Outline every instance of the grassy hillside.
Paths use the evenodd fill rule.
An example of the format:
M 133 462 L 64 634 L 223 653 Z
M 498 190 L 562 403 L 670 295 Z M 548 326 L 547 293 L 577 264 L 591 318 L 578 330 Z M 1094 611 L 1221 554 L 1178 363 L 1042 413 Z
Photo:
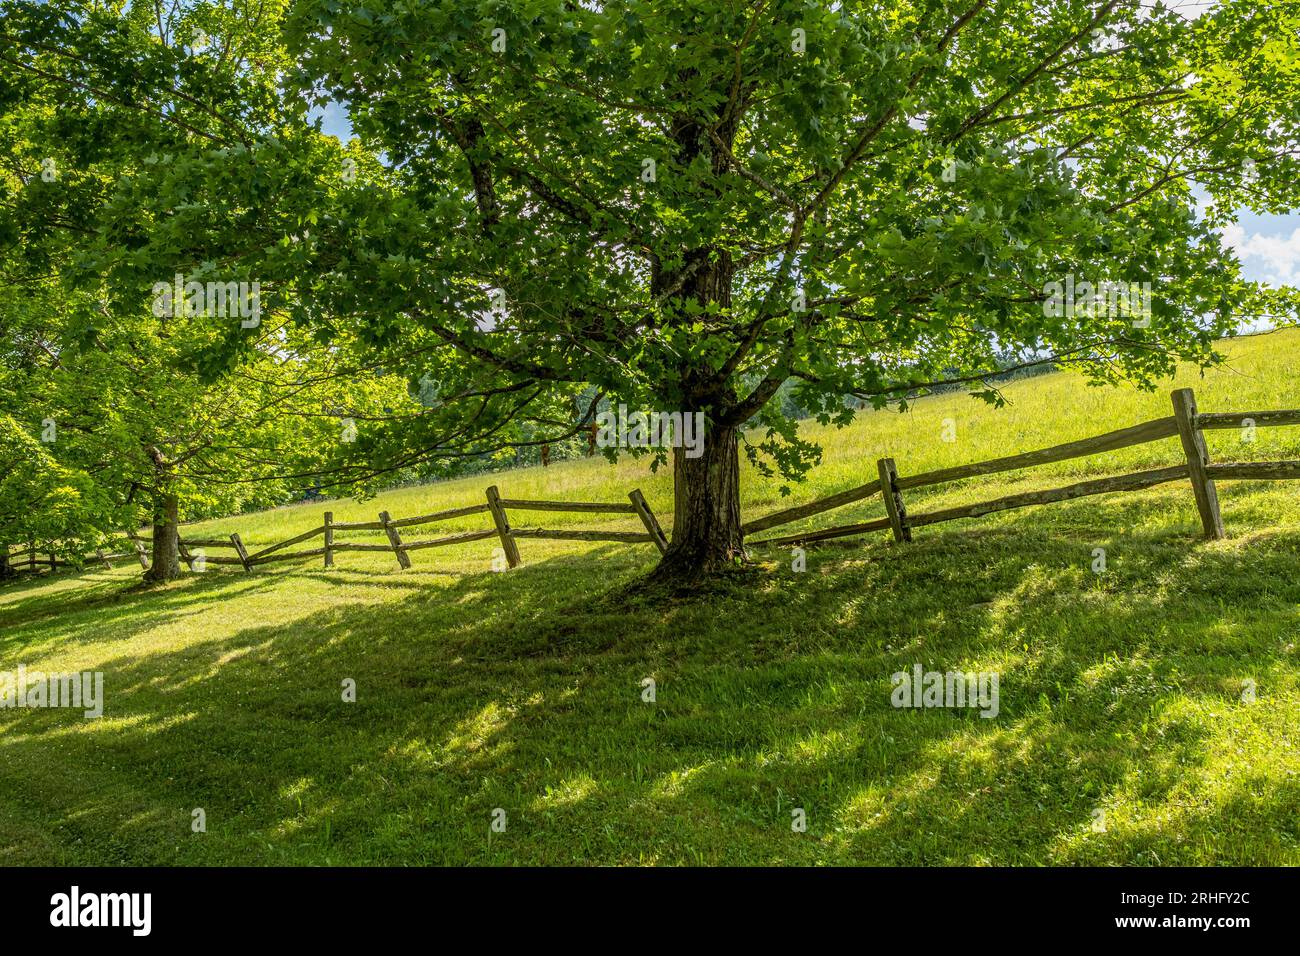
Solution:
M 108 703 L 98 721 L 67 710 L 0 710 L 0 859 L 15 863 L 141 864 L 196 863 L 959 863 L 1300 864 L 1300 486 L 1241 481 L 1219 485 L 1228 540 L 1202 543 L 1191 491 L 1184 483 L 921 529 L 913 546 L 893 547 L 884 535 L 808 551 L 806 572 L 793 572 L 788 550 L 770 551 L 758 586 L 685 602 L 626 598 L 626 588 L 655 563 L 652 547 L 522 540 L 523 568 L 490 574 L 492 540 L 416 553 L 406 573 L 384 554 L 345 553 L 328 573 L 315 562 L 195 574 L 160 593 L 131 590 L 139 567 L 67 575 L 0 588 L 0 669 L 103 670 Z M 1000 412 L 956 394 L 921 401 L 908 413 L 864 413 L 845 431 L 810 430 L 825 445 L 825 463 L 786 500 L 775 481 L 744 475 L 745 517 L 871 480 L 877 456 L 892 454 L 903 474 L 1047 446 L 1169 413 L 1169 388 L 1193 385 L 1203 412 L 1299 406 L 1300 333 L 1289 331 L 1226 343 L 1229 365 L 1202 378 L 1190 370 L 1155 394 L 1085 388 L 1075 375 L 1055 374 L 1009 384 Z M 481 501 L 486 478 L 388 492 L 375 501 L 303 505 L 196 526 L 191 535 L 236 531 L 255 546 L 316 526 L 326 506 L 342 521 L 407 515 Z M 504 496 L 623 501 L 639 485 L 666 526 L 671 516 L 669 477 L 596 459 L 494 475 Z M 907 495 L 912 509 L 978 500 L 1087 475 L 1180 462 L 1174 439 L 1121 452 Z M 913 668 L 999 671 L 1000 714 L 892 708 L 890 675 Z M 1300 459 L 1300 428 L 1210 433 L 1215 460 Z M 636 521 L 519 513 L 514 523 L 637 529 Z M 811 527 L 882 514 L 878 499 L 809 520 Z M 191 832 L 193 809 L 206 811 L 207 833 Z M 807 832 L 792 831 L 792 809 L 806 812 Z M 342 681 L 356 681 L 356 703 L 341 700 Z M 955 420 L 957 442 L 941 441 L 944 419 Z M 1093 573 L 1095 548 L 1106 549 L 1106 572 Z M 490 830 L 495 809 L 505 810 L 506 832 Z M 644 678 L 656 681 L 656 701 L 642 701 Z M 436 527 L 482 528 L 480 516 Z

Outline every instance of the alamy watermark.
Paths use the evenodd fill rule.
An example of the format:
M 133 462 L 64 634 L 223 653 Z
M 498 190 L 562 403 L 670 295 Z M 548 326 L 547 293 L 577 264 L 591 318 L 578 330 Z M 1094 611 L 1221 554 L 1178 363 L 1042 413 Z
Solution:
M 981 718 L 995 718 L 999 712 L 999 673 L 994 671 L 969 672 L 953 671 L 944 672 L 932 671 L 925 672 L 919 663 L 914 665 L 911 673 L 900 671 L 891 676 L 892 687 L 891 702 L 895 708 L 979 708 Z
M 51 908 L 50 925 L 57 928 L 96 927 L 127 927 L 136 937 L 148 936 L 151 931 L 151 892 L 104 893 L 82 892 L 78 885 L 72 885 L 68 893 L 56 893 L 50 899 Z
M 596 416 L 597 433 L 596 442 L 599 447 L 629 448 L 634 447 L 670 448 L 684 448 L 686 458 L 698 458 L 703 454 L 704 432 L 704 414 L 700 412 L 690 413 L 657 411 L 628 413 L 626 405 L 620 404 L 615 411 L 601 411 Z
M 1051 318 L 1130 318 L 1135 327 L 1146 327 L 1150 325 L 1152 293 L 1150 282 L 1123 282 L 1103 281 L 1095 283 L 1085 279 L 1076 280 L 1074 274 L 1066 274 L 1064 281 L 1050 281 L 1044 284 L 1043 294 L 1047 297 L 1043 304 L 1044 316 Z
M 153 286 L 153 315 L 158 318 L 202 315 L 220 318 L 239 318 L 242 328 L 255 328 L 261 324 L 260 282 L 244 282 L 240 281 L 216 282 L 185 281 L 184 275 L 177 273 L 172 283 L 158 281 Z
M 41 671 L 28 671 L 21 663 L 15 672 L 0 671 L 0 708 L 84 708 L 85 718 L 97 718 L 103 716 L 103 672 L 45 673 Z

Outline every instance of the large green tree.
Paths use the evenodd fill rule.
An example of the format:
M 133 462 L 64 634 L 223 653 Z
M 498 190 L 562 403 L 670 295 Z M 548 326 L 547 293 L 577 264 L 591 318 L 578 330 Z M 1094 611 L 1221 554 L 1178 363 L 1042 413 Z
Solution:
M 1300 10 L 1293 6 L 1227 0 L 1195 22 L 1158 4 L 1121 0 L 892 0 L 885 2 L 666 0 L 578 3 L 555 0 L 297 0 L 290 15 L 301 88 L 346 104 L 359 141 L 387 157 L 408 227 L 400 252 L 410 271 L 333 300 L 337 309 L 378 321 L 396 313 L 452 349 L 480 387 L 536 389 L 540 401 L 587 383 L 636 407 L 704 413 L 709 431 L 703 456 L 673 452 L 676 493 L 673 539 L 659 574 L 694 577 L 742 554 L 737 447 L 794 475 L 817 457 L 771 399 L 792 378 L 802 406 L 843 421 L 845 393 L 881 402 L 954 380 L 991 396 L 986 379 L 997 368 L 1054 357 L 1085 367 L 1099 380 L 1151 382 L 1180 358 L 1212 362 L 1212 343 L 1246 313 L 1280 306 L 1244 283 L 1215 231 L 1238 206 L 1277 210 L 1299 205 Z M 1150 316 L 1122 308 L 1052 307 L 1053 283 L 1082 283 L 1151 284 Z M 327 272 L 335 294 L 358 275 L 346 264 Z M 1212 199 L 1209 216 L 1197 216 L 1194 183 Z M 504 291 L 504 308 L 489 332 L 481 321 Z M 741 432 L 755 418 L 766 431 Z
M 1212 343 L 1247 314 L 1293 308 L 1294 300 L 1250 287 L 1217 232 L 1240 207 L 1272 212 L 1299 205 L 1300 15 L 1293 6 L 1227 0 L 1194 21 L 1157 3 L 1128 0 L 909 0 L 835 3 L 696 0 L 576 3 L 563 0 L 296 0 L 287 4 L 182 4 L 184 31 L 127 4 L 74 3 L 60 15 L 5 0 L 24 14 L 0 48 L 18 86 L 61 86 L 66 106 L 102 123 L 123 168 L 94 215 L 80 218 L 85 273 L 137 302 L 158 270 L 213 261 L 276 292 L 287 316 L 322 342 L 365 353 L 440 398 L 374 444 L 389 466 L 561 439 L 587 429 L 599 401 L 706 416 L 703 455 L 671 451 L 676 487 L 673 541 L 658 573 L 671 580 L 703 575 L 741 555 L 739 452 L 795 478 L 818 457 L 783 411 L 778 390 L 793 380 L 793 405 L 844 422 L 847 394 L 881 404 L 953 382 L 996 400 L 989 376 L 1009 366 L 1055 360 L 1086 368 L 1095 379 L 1151 383 L 1180 359 L 1213 362 Z M 1150 313 L 1090 302 L 1082 283 L 1151 286 Z M 312 130 L 306 106 L 345 105 L 357 138 L 345 148 Z M 207 53 L 177 41 L 201 24 L 213 40 Z M 234 332 L 213 353 L 230 356 L 243 346 Z M 1054 300 L 1062 287 L 1081 296 L 1080 309 Z M 64 131 L 87 150 L 99 141 Z

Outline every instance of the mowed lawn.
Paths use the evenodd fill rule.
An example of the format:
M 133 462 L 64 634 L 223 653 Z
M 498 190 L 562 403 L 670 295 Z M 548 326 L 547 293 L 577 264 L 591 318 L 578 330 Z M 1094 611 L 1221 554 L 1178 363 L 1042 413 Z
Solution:
M 521 540 L 522 568 L 492 573 L 493 540 L 413 553 L 408 572 L 383 553 L 342 553 L 331 571 L 317 559 L 243 571 L 211 567 L 159 592 L 135 590 L 139 567 L 92 570 L 0 587 L 0 670 L 103 671 L 106 713 L 94 720 L 70 710 L 0 710 L 0 860 L 23 864 L 1298 864 L 1300 847 L 1300 482 L 1220 483 L 1227 541 L 1205 543 L 1186 482 L 918 529 L 914 545 L 894 546 L 883 533 L 807 550 L 807 571 L 794 572 L 789 548 L 755 550 L 762 574 L 698 599 L 630 597 L 627 590 L 655 564 L 653 547 Z M 1224 343 L 1228 364 L 1203 376 L 1189 369 L 1155 393 L 1087 388 L 1075 374 L 1051 374 L 1008 384 L 1001 411 L 956 394 L 925 399 L 906 412 L 863 412 L 848 430 L 807 429 L 826 447 L 825 463 L 784 499 L 778 482 L 745 472 L 746 518 L 871 480 L 878 456 L 892 455 L 903 474 L 1042 447 L 1169 414 L 1169 389 L 1190 384 L 1204 412 L 1300 407 L 1300 331 L 1286 331 Z M 187 527 L 192 538 L 235 532 L 257 547 L 317 526 L 327 506 L 340 521 L 398 517 L 479 502 L 491 482 L 507 497 L 622 501 L 639 486 L 667 528 L 671 518 L 670 480 L 639 461 L 588 460 L 391 492 L 371 501 L 315 503 Z M 907 494 L 915 512 L 1182 460 L 1177 439 L 1092 458 Z M 999 713 L 891 707 L 891 674 L 922 668 L 1000 673 Z M 1209 433 L 1214 460 L 1300 459 L 1300 427 Z M 636 518 L 517 513 L 513 524 L 638 530 Z M 802 522 L 812 528 L 882 515 L 879 498 Z M 487 526 L 481 515 L 402 533 L 409 539 Z M 343 701 L 343 682 L 355 681 L 356 702 Z M 207 832 L 191 828 L 201 807 Z

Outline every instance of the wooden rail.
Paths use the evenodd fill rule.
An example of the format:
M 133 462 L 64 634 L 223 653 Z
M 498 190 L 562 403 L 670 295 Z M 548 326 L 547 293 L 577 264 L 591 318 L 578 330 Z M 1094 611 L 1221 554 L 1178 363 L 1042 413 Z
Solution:
M 1029 452 L 907 476 L 900 475 L 892 457 L 877 461 L 878 479 L 813 502 L 769 514 L 741 526 L 745 536 L 863 500 L 883 491 L 886 518 L 747 542 L 757 546 L 809 543 L 890 529 L 896 542 L 910 542 L 914 528 L 1007 510 L 1113 492 L 1138 490 L 1177 480 L 1190 481 L 1205 537 L 1215 539 L 1225 535 L 1214 481 L 1241 479 L 1300 479 L 1300 461 L 1211 464 L 1201 429 L 1300 425 L 1300 410 L 1274 410 L 1240 413 L 1199 413 L 1191 388 L 1171 392 L 1173 415 L 1091 437 Z M 994 500 L 918 514 L 908 513 L 902 491 L 1073 459 L 1178 436 L 1186 459 L 1185 464 L 1081 482 L 1063 487 L 1006 496 Z
M 1043 449 L 966 465 L 923 473 L 898 479 L 897 484 L 901 490 L 950 482 L 958 480 L 1079 458 L 1163 439 L 1179 433 L 1174 417 L 1170 416 L 1096 436 Z
M 1235 413 L 1202 413 L 1197 415 L 1196 424 L 1199 429 L 1243 428 L 1252 425 L 1259 427 L 1300 424 L 1300 410 L 1272 410 L 1266 411 Z
M 250 573 L 255 567 L 281 561 L 294 561 L 321 557 L 326 569 L 334 567 L 335 554 L 350 552 L 391 552 L 402 570 L 411 567 L 409 552 L 499 538 L 510 568 L 521 564 L 516 538 L 529 538 L 580 541 L 606 541 L 631 544 L 652 543 L 663 553 L 669 543 L 639 488 L 630 492 L 628 502 L 568 502 L 501 498 L 495 486 L 487 489 L 485 502 L 404 518 L 394 518 L 382 511 L 376 521 L 336 522 L 332 512 L 324 512 L 322 525 L 249 553 L 237 533 L 227 539 L 178 536 L 180 556 L 193 571 L 201 558 L 206 565 L 241 567 Z M 536 511 L 637 515 L 645 531 L 602 531 L 511 527 L 506 508 Z M 401 535 L 403 529 L 480 514 L 491 514 L 494 527 L 450 533 L 440 537 L 407 541 Z M 135 544 L 135 551 L 107 554 L 98 550 L 90 557 L 110 568 L 113 559 L 137 557 L 145 570 L 150 566 L 143 547 L 145 536 L 130 531 L 124 537 Z M 338 541 L 337 532 L 383 531 L 387 544 Z M 30 557 L 18 564 L 35 568 L 38 559 L 36 541 L 15 554 Z M 6 547 L 0 545 L 0 570 L 17 570 Z M 209 556 L 194 549 L 233 548 L 235 556 Z M 51 555 L 48 559 L 39 559 L 42 566 L 68 567 L 74 564 Z M 323 546 L 306 549 L 286 550 L 321 535 Z
M 1188 469 L 1185 464 L 1166 468 L 1082 482 L 1064 487 L 1016 494 L 980 503 L 950 508 L 939 511 L 914 515 L 908 519 L 910 527 L 917 527 L 1024 507 L 1119 491 L 1139 490 L 1188 477 Z
M 452 519 L 487 512 L 488 504 L 477 504 L 469 506 L 441 511 L 429 514 L 391 521 L 393 527 L 406 527 Z
M 868 498 L 880 491 L 881 482 L 877 480 L 805 505 L 790 508 L 764 516 L 748 523 L 742 524 L 742 534 L 747 535 L 774 527 L 840 507 L 844 505 Z
M 605 513 L 635 513 L 635 507 L 630 503 L 596 503 L 501 499 L 500 504 L 509 509 L 557 512 Z
M 513 531 L 514 538 L 525 537 L 564 540 L 595 541 L 613 541 L 631 543 L 654 543 L 654 538 L 649 533 L 629 532 L 569 530 L 523 529 Z
M 832 528 L 795 534 L 779 538 L 763 539 L 750 543 L 754 545 L 777 545 L 809 543 L 856 535 L 891 528 L 890 518 L 883 518 L 855 524 L 837 526 Z
M 1300 478 L 1300 461 L 1281 461 L 1277 462 L 1264 462 L 1209 464 L 1205 469 L 1208 477 L 1220 479 L 1249 479 L 1280 480 Z

